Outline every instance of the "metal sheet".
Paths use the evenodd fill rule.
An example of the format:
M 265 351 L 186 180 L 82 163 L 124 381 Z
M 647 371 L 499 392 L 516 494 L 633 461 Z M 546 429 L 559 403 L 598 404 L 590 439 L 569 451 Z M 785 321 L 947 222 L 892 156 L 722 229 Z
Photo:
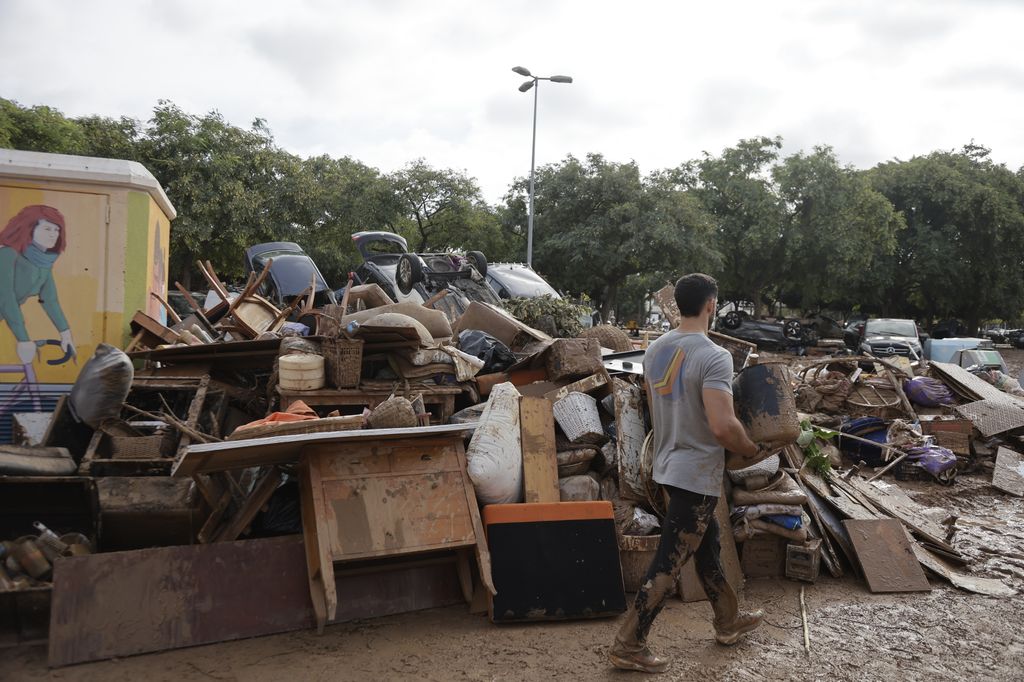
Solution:
M 958 406 L 953 409 L 963 417 L 969 419 L 982 435 L 989 437 L 1019 428 L 1024 427 L 1024 409 L 1017 405 L 1002 399 L 997 400 L 987 399 Z
M 915 554 L 914 549 L 901 522 L 895 519 L 877 519 L 873 520 L 846 520 L 844 523 L 871 592 L 901 592 L 930 591 L 931 587 Z
M 1024 496 L 1024 456 L 1008 448 L 1000 447 L 997 452 L 992 480 L 992 485 L 998 489 L 1019 496 Z

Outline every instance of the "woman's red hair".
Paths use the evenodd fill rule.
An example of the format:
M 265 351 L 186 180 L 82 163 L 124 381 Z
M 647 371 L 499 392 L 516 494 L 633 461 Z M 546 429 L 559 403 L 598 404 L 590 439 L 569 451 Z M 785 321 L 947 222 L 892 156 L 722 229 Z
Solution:
M 52 253 L 61 254 L 66 246 L 64 217 L 57 209 L 44 205 L 31 205 L 24 208 L 10 220 L 0 233 L 0 246 L 7 246 L 16 250 L 19 254 L 23 253 L 33 239 L 33 232 L 41 220 L 45 220 L 55 224 L 60 228 L 60 233 L 57 241 L 53 248 L 48 251 Z

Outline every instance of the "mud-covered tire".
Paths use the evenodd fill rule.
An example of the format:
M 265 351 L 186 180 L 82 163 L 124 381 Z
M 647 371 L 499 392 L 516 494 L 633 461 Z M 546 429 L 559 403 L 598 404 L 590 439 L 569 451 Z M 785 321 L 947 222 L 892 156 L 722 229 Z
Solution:
M 488 264 L 485 255 L 479 251 L 470 251 L 465 254 L 466 258 L 482 277 L 486 276 L 488 267 Z
M 726 314 L 723 320 L 724 328 L 733 330 L 739 328 L 742 323 L 742 317 L 737 311 L 731 311 Z
M 403 254 L 400 257 L 396 266 L 395 277 L 396 282 L 402 294 L 407 295 L 411 292 L 415 284 L 424 280 L 424 275 L 419 257 L 412 254 Z
M 799 341 L 803 339 L 803 327 L 798 320 L 788 320 L 783 325 L 783 334 L 787 339 Z

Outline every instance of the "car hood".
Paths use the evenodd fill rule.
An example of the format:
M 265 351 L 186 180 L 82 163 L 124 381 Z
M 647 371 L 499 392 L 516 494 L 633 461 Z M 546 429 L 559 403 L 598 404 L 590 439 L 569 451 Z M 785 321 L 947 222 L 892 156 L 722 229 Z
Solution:
M 884 336 L 870 336 L 866 338 L 867 343 L 872 343 L 890 341 L 894 341 L 920 345 L 919 339 L 915 337 L 886 335 Z

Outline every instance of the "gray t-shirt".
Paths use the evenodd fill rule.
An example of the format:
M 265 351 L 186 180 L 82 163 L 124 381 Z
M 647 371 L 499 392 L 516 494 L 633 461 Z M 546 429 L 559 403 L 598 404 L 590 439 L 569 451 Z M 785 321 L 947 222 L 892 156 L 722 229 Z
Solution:
M 653 477 L 656 482 L 715 497 L 721 495 L 725 461 L 724 449 L 713 436 L 704 408 L 702 392 L 706 388 L 732 393 L 733 366 L 731 355 L 727 350 L 713 343 L 707 335 L 698 333 L 683 333 L 674 329 L 651 343 L 644 360 L 644 372 L 652 403 L 651 408 L 654 425 L 654 466 Z

